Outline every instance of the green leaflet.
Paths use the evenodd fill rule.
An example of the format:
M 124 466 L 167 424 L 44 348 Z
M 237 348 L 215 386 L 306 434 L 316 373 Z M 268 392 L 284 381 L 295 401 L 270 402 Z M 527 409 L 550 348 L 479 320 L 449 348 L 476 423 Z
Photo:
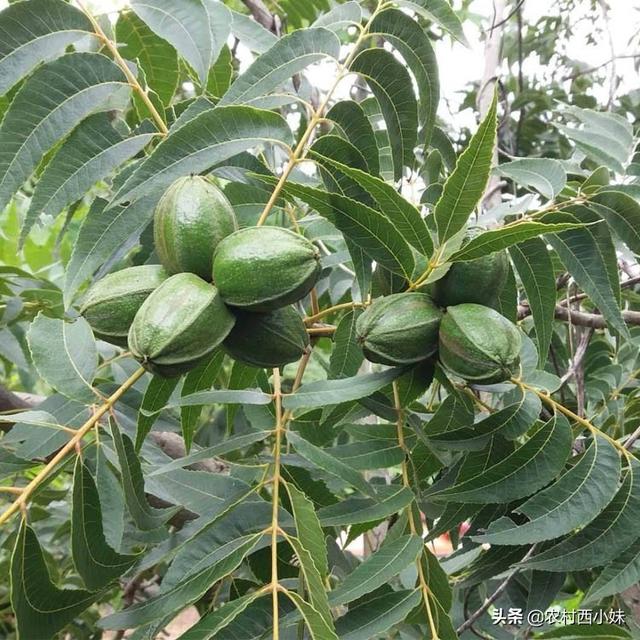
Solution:
M 618 481 L 620 470 L 620 461 L 616 449 L 604 439 L 596 438 L 579 461 L 554 483 L 519 506 L 515 511 L 528 517 L 529 522 L 517 525 L 507 518 L 501 518 L 491 523 L 486 534 L 474 537 L 479 541 L 494 544 L 529 544 L 560 537 L 587 523 L 597 516 L 612 499 L 618 488 Z
M 328 448 L 325 448 L 325 451 L 331 452 L 335 457 L 357 470 L 369 470 L 387 468 L 398 465 L 404 460 L 405 454 L 402 448 L 396 442 L 385 440 L 371 440 L 367 442 L 355 442 Z
M 158 36 L 170 43 L 187 62 L 196 73 L 202 86 L 206 85 L 208 71 L 216 60 L 229 35 L 232 18 L 230 11 L 221 3 L 198 0 L 176 6 L 172 0 L 132 0 L 131 7 L 141 20 L 145 22 Z
M 640 203 L 625 193 L 606 189 L 595 194 L 590 201 L 589 207 L 606 221 L 623 243 L 633 252 L 640 255 Z
M 497 92 L 489 110 L 465 150 L 457 160 L 456 167 L 445 182 L 442 194 L 436 204 L 434 214 L 440 244 L 442 244 L 464 228 L 469 217 L 482 197 L 489 179 L 494 147 L 496 143 L 497 111 Z
M 424 426 L 424 432 L 427 437 L 431 438 L 443 436 L 444 438 L 450 432 L 454 432 L 462 428 L 473 426 L 474 415 L 469 400 L 460 394 L 452 394 L 445 398 L 443 402 L 439 405 L 432 417 Z
M 435 623 L 438 629 L 440 637 L 444 639 L 457 638 L 449 613 L 452 605 L 452 590 L 450 586 L 448 577 L 435 555 L 425 547 L 419 561 L 421 562 L 425 579 L 429 587 L 429 598 Z
M 150 431 L 159 413 L 166 405 L 180 379 L 179 377 L 173 378 L 164 378 L 154 375 L 150 379 L 144 394 L 138 416 L 135 445 L 136 452 L 139 452 L 146 437 Z
M 137 559 L 138 555 L 123 555 L 115 551 L 107 544 L 104 534 L 102 520 L 102 510 L 96 485 L 91 474 L 79 457 L 75 465 L 73 488 L 73 502 L 71 536 L 72 554 L 75 567 L 89 590 L 96 591 L 103 588 L 126 571 Z
M 95 482 L 102 511 L 102 524 L 105 542 L 114 549 L 121 549 L 124 533 L 125 504 L 123 492 L 120 482 L 113 469 L 109 464 L 106 457 L 104 445 L 100 444 L 96 449 L 95 472 Z
M 426 256 L 432 255 L 433 243 L 426 224 L 419 211 L 408 201 L 391 185 L 378 178 L 358 169 L 344 164 L 332 158 L 312 153 L 312 157 L 323 166 L 332 168 L 352 179 L 374 199 L 379 209 L 392 223 L 410 244 L 419 252 Z
M 3 436 L 3 446 L 12 442 L 19 443 L 14 452 L 16 456 L 27 459 L 42 458 L 48 456 L 67 443 L 71 435 L 58 427 L 63 424 L 72 428 L 78 428 L 88 419 L 90 415 L 85 404 L 74 401 L 58 394 L 54 394 L 46 399 L 39 406 L 38 410 L 24 413 L 17 415 L 18 420 L 9 432 Z M 25 421 L 20 420 L 20 416 L 25 416 Z
M 312 501 L 302 492 L 291 483 L 285 483 L 286 489 L 290 500 L 297 532 L 297 537 L 300 543 L 309 554 L 319 574 L 323 579 L 329 571 L 325 539 Z
M 323 580 L 310 553 L 302 544 L 299 538 L 288 536 L 286 539 L 293 549 L 300 564 L 300 568 L 306 585 L 306 591 L 311 605 L 320 615 L 324 621 L 327 627 L 333 631 L 334 625 L 327 592 L 324 585 Z
M 539 417 L 541 405 L 541 401 L 535 394 L 519 391 L 519 396 L 516 401 L 493 413 L 487 417 L 469 426 L 463 426 L 457 429 L 450 429 L 430 437 L 431 441 L 439 445 L 462 449 L 484 447 L 488 439 L 497 433 L 508 439 L 514 439 L 520 436 L 528 430 Z
M 362 16 L 362 11 L 357 0 L 351 0 L 340 5 L 337 5 L 319 16 L 313 23 L 313 27 L 325 27 L 335 32 L 340 31 L 353 24 L 361 22 Z M 326 6 L 321 8 L 326 10 Z M 323 5 L 322 0 L 319 1 Z
M 294 183 L 287 183 L 282 191 L 290 197 L 299 198 L 331 222 L 370 257 L 386 268 L 408 279 L 412 275 L 415 265 L 414 256 L 407 241 L 389 219 L 382 213 L 360 202 L 336 193 L 329 193 L 321 189 Z M 262 180 L 271 183 L 275 182 L 263 175 Z
M 41 378 L 65 396 L 80 402 L 90 403 L 96 400 L 96 395 L 91 385 L 97 369 L 98 359 L 94 338 L 89 324 L 81 316 L 72 322 L 49 318 L 40 312 L 31 325 L 27 337 L 32 360 Z
M 523 445 L 504 459 L 474 477 L 448 488 L 431 494 L 431 498 L 438 501 L 449 501 L 483 504 L 506 502 L 529 495 L 546 484 L 561 471 L 569 454 L 572 440 L 571 430 L 568 421 L 560 415 L 551 419 Z
M 126 504 L 130 514 L 138 528 L 143 531 L 151 531 L 161 526 L 180 509 L 180 507 L 159 509 L 150 506 L 144 493 L 145 483 L 139 459 L 135 452 L 133 444 L 126 434 L 121 434 L 120 429 L 112 419 L 111 424 L 111 432 L 119 463 Z
M 232 56 L 231 51 L 226 44 L 222 49 L 217 60 L 209 71 L 207 82 L 207 93 L 218 99 L 225 93 L 230 86 L 233 74 Z
M 47 566 L 38 540 L 32 528 L 22 521 L 16 540 L 11 560 L 11 602 L 16 618 L 18 632 L 22 638 L 48 638 L 55 634 L 98 598 L 100 594 L 83 590 L 61 589 L 52 584 Z
M 64 52 L 66 47 L 81 38 L 93 33 L 91 23 L 81 11 L 62 0 L 41 0 L 37 3 L 29 2 L 11 4 L 0 13 L 0 95 L 5 94 L 11 87 L 40 63 Z
M 239 479 L 228 475 L 200 470 L 175 469 L 168 472 L 148 478 L 148 488 L 150 492 L 167 501 L 177 505 L 183 505 L 188 504 L 191 511 L 205 516 L 209 519 L 218 514 L 224 513 L 250 492 L 249 486 Z
M 402 177 L 403 167 L 413 165 L 413 150 L 417 141 L 417 104 L 410 77 L 406 68 L 389 52 L 383 49 L 365 49 L 353 60 L 350 70 L 361 75 L 367 82 L 380 106 L 385 122 L 391 146 L 395 181 Z
M 337 380 L 323 380 L 302 385 L 295 393 L 283 396 L 283 405 L 286 409 L 313 408 L 337 404 L 366 397 L 383 388 L 404 373 L 405 369 L 398 367 L 380 372 L 344 378 Z
M 0 479 L 30 468 L 34 466 L 38 463 L 23 459 L 15 455 L 6 449 L 0 448 Z
M 277 36 L 268 29 L 259 24 L 248 15 L 232 10 L 232 15 L 231 32 L 236 38 L 253 52 L 259 53 L 264 53 L 275 44 L 278 40 Z
M 336 379 L 355 376 L 363 361 L 363 355 L 362 351 L 356 342 L 356 335 L 355 330 L 357 318 L 362 314 L 362 309 L 354 309 L 347 312 L 339 321 L 334 337 L 334 346 L 331 354 L 329 366 L 329 378 Z
M 637 583 L 640 579 L 640 541 L 636 541 L 625 550 L 615 559 L 603 569 L 601 573 L 593 583 L 585 596 L 585 602 L 596 602 L 608 596 L 620 593 Z
M 538 355 L 538 367 L 542 368 L 546 360 L 553 333 L 554 314 L 556 301 L 556 285 L 554 269 L 552 259 L 545 242 L 537 237 L 511 247 L 509 252 L 526 293 L 528 302 L 532 312 L 534 323 L 534 330 Z
M 37 183 L 31 203 L 23 224 L 22 235 L 26 236 L 39 216 L 44 214 L 53 217 L 57 216 L 63 208 L 78 200 L 97 182 L 108 176 L 123 163 L 135 155 L 153 138 L 154 134 L 146 133 L 125 137 L 114 129 L 107 114 L 99 113 L 87 118 L 71 133 L 51 160 Z
M 271 396 L 260 391 L 254 390 L 223 390 L 199 391 L 182 397 L 170 406 L 178 406 L 182 407 L 193 406 L 203 406 L 211 404 L 241 404 L 266 405 L 271 402 Z
M 567 269 L 579 285 L 597 306 L 610 325 L 624 336 L 628 336 L 628 330 L 623 320 L 619 306 L 620 293 L 618 277 L 616 253 L 607 224 L 600 223 L 566 231 L 557 235 L 551 234 L 545 238 L 558 254 Z M 593 222 L 599 220 L 598 216 L 585 207 L 573 207 L 570 213 L 560 212 L 545 215 L 545 221 L 556 222 Z
M 387 495 L 379 491 L 382 495 L 378 501 L 371 498 L 350 498 L 318 510 L 318 516 L 322 526 L 342 526 L 372 522 L 383 519 L 403 509 L 415 499 L 412 491 L 405 487 L 399 488 L 393 487 L 391 492 L 387 491 Z
M 619 556 L 621 552 L 638 539 L 640 532 L 635 525 L 640 511 L 640 464 L 634 461 L 625 476 L 622 484 L 613 498 L 604 510 L 584 528 L 543 552 L 535 555 L 526 563 L 525 567 L 552 571 L 575 571 L 604 565 Z
M 379 174 L 379 160 L 378 149 L 373 129 L 361 106 L 357 102 L 350 100 L 345 100 L 334 103 L 325 116 L 334 122 L 343 137 L 359 150 L 366 162 L 369 172 L 373 175 Z
M 173 97 L 178 83 L 179 73 L 178 61 L 176 51 L 168 41 L 156 35 L 133 11 L 120 13 L 116 25 L 116 41 L 125 45 L 118 48 L 120 53 L 125 59 L 136 61 L 143 71 L 148 87 L 154 91 L 163 105 L 168 105 Z
M 440 94 L 437 62 L 430 39 L 419 23 L 402 11 L 392 8 L 379 13 L 370 24 L 370 34 L 379 34 L 394 46 L 401 54 L 415 77 L 419 95 L 418 121 L 422 129 L 420 143 L 428 147 L 432 131 L 435 123 Z
M 204 616 L 184 633 L 179 636 L 179 640 L 212 640 L 218 637 L 218 633 L 230 624 L 241 614 L 258 598 L 262 595 L 259 591 L 252 591 L 226 604 L 217 610 Z
M 140 197 L 151 192 L 161 192 L 177 178 L 193 173 L 199 173 L 262 142 L 286 145 L 292 143 L 291 131 L 285 120 L 276 113 L 247 106 L 228 106 L 203 110 L 180 126 L 181 122 L 176 122 L 169 134 L 136 169 L 115 195 L 110 206 Z
M 428 19 L 434 22 L 447 31 L 462 44 L 467 45 L 467 41 L 460 20 L 447 0 L 398 0 L 397 4 L 407 7 L 414 10 Z
M 234 361 L 232 367 L 227 386 L 228 390 L 243 390 L 255 385 L 260 370 L 257 368 L 239 361 Z M 226 406 L 226 425 L 227 433 L 232 433 L 234 420 L 236 413 L 241 405 L 233 403 Z
M 167 616 L 189 605 L 198 599 L 216 582 L 236 569 L 242 561 L 253 549 L 261 538 L 261 534 L 257 534 L 250 537 L 225 557 L 221 559 L 215 564 L 193 575 L 175 587 L 155 597 L 124 610 L 110 615 L 104 618 L 99 622 L 99 626 L 104 629 L 125 629 L 142 625 Z
M 177 549 L 174 557 L 163 578 L 162 591 L 171 590 L 187 579 L 218 562 L 239 545 L 243 545 L 245 540 L 268 527 L 271 523 L 272 509 L 270 502 L 249 498 L 232 505 L 227 511 L 214 517 L 213 521 L 206 524 L 194 535 L 183 542 Z M 278 519 L 283 527 L 291 527 L 291 517 L 282 509 Z M 255 548 L 262 548 L 271 542 L 267 536 Z
M 309 149 L 308 156 L 318 164 L 324 185 L 328 191 L 341 194 L 353 200 L 361 202 L 372 208 L 376 208 L 373 200 L 364 188 L 344 172 L 335 170 L 339 168 L 330 163 L 331 160 L 344 166 L 360 169 L 365 175 L 369 175 L 367 162 L 363 154 L 349 141 L 335 134 L 329 134 L 319 137 Z
M 260 106 L 271 106 L 262 98 L 309 65 L 327 57 L 338 59 L 341 44 L 335 34 L 325 28 L 309 28 L 295 31 L 281 38 L 267 51 L 257 58 L 245 72 L 236 79 L 220 101 L 220 105 L 240 104 Z
M 186 396 L 212 387 L 222 367 L 224 356 L 222 350 L 215 350 L 211 357 L 186 375 L 184 381 L 181 391 L 181 396 Z M 181 425 L 186 451 L 190 450 L 195 430 L 202 411 L 202 406 L 194 405 L 196 406 L 186 406 L 181 408 Z
M 90 113 L 109 108 L 108 100 L 117 90 L 127 87 L 123 72 L 105 55 L 90 53 L 70 53 L 37 69 L 20 88 L 7 111 L 0 126 L 0 210 L 4 208 L 16 191 L 36 168 L 43 155 Z
M 352 608 L 343 616 L 336 621 L 336 630 L 341 640 L 369 640 L 386 632 L 393 626 L 405 620 L 411 611 L 419 605 L 422 596 L 419 589 L 411 590 L 395 591 L 367 599 Z
M 423 549 L 424 543 L 419 536 L 407 535 L 386 543 L 376 552 L 359 565 L 330 593 L 329 598 L 331 606 L 335 606 L 351 602 L 383 585 L 409 565 L 414 562 Z
M 342 462 L 327 452 L 323 449 L 312 444 L 293 431 L 287 431 L 287 439 L 299 455 L 328 473 L 342 480 L 357 489 L 362 493 L 367 496 L 375 498 L 376 493 L 373 487 L 366 481 L 360 473 L 348 465 Z
M 562 163 L 558 160 L 546 158 L 526 158 L 504 163 L 495 168 L 497 174 L 511 179 L 518 184 L 533 188 L 549 200 L 553 200 L 562 190 L 566 186 L 567 175 Z
M 505 443 L 501 438 L 492 438 L 488 446 L 480 451 L 473 451 L 466 456 L 458 468 L 454 468 L 442 478 L 441 482 L 444 487 L 451 486 L 454 482 L 461 483 L 482 473 L 502 459 L 514 449 Z M 452 502 L 445 505 L 444 509 L 434 526 L 430 530 L 426 540 L 432 540 L 445 533 L 450 531 L 466 520 L 474 516 L 482 509 L 482 505 L 470 503 L 461 504 Z M 439 482 L 432 486 L 440 489 Z
M 513 246 L 546 233 L 558 233 L 566 230 L 579 228 L 585 226 L 579 222 L 556 223 L 558 224 L 530 221 L 522 221 L 499 228 L 486 231 L 474 237 L 450 257 L 449 261 L 453 262 L 470 261 Z
M 296 592 L 288 591 L 286 595 L 290 598 L 302 615 L 313 640 L 338 640 L 338 637 L 330 624 L 326 620 L 313 606 L 302 599 Z
M 576 144 L 577 148 L 588 157 L 618 173 L 624 174 L 624 168 L 630 158 L 634 142 L 632 125 L 619 115 L 609 112 L 600 112 L 588 109 L 583 109 L 573 106 L 568 106 L 565 111 L 575 117 L 580 123 L 579 127 L 556 124 L 557 128 Z
M 252 444 L 266 439 L 271 431 L 256 431 L 229 438 L 216 445 L 195 451 L 186 456 L 179 458 L 159 467 L 147 475 L 148 478 L 191 465 L 204 460 L 209 460 Z

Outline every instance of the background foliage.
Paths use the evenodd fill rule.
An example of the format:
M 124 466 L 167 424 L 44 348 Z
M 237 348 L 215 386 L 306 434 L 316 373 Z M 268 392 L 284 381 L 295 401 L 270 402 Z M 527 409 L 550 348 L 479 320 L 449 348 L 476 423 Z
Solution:
M 434 57 L 432 42 L 443 37 L 464 41 L 463 20 L 473 18 L 466 3 L 457 14 L 445 0 L 257 2 L 134 0 L 113 21 L 61 0 L 22 0 L 0 12 L 0 221 L 0 359 L 2 363 L 0 465 L 0 576 L 0 625 L 6 638 L 100 638 L 103 630 L 136 629 L 133 638 L 154 638 L 179 611 L 195 603 L 202 620 L 181 638 L 324 638 L 329 639 L 499 637 L 627 637 L 638 634 L 629 588 L 640 580 L 640 483 L 635 447 L 638 431 L 640 193 L 636 132 L 640 113 L 637 91 L 622 96 L 607 66 L 593 70 L 561 54 L 575 0 L 564 0 L 538 24 L 522 25 L 521 2 L 509 3 L 486 37 L 500 40 L 502 65 L 469 89 L 463 106 L 480 104 L 480 122 L 472 131 L 452 132 L 437 118 L 439 74 L 456 72 Z M 230 360 L 222 351 L 182 379 L 164 380 L 143 373 L 127 352 L 97 341 L 77 310 L 88 284 L 124 266 L 154 262 L 151 223 L 155 203 L 175 177 L 205 173 L 220 181 L 243 226 L 265 223 L 292 227 L 323 250 L 323 278 L 302 306 L 313 341 L 302 361 L 279 372 L 258 370 Z M 370 366 L 355 343 L 354 321 L 385 281 L 418 289 L 440 279 L 451 265 L 508 248 L 513 274 L 499 306 L 525 332 L 521 376 L 510 383 L 472 389 L 427 363 L 408 370 Z M 493 608 L 626 610 L 626 625 L 558 628 L 490 624 Z M 323 93 L 308 80 L 308 67 L 332 64 L 331 90 Z M 605 36 L 604 3 L 588 2 L 596 38 Z M 590 89 L 605 78 L 611 85 L 608 104 L 597 104 Z M 545 74 L 525 74 L 522 64 L 536 53 Z M 445 534 L 453 547 L 437 558 L 431 542 Z M 479 224 L 488 229 L 462 247 L 465 228 Z M 340 82 L 350 83 L 353 100 L 334 100 Z M 364 539 L 364 555 L 347 544 Z

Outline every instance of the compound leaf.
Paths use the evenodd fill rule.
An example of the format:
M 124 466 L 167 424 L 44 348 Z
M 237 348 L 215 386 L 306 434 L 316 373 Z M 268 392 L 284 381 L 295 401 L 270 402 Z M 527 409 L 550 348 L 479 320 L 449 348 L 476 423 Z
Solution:
M 109 58 L 100 54 L 90 53 L 70 53 L 37 69 L 20 88 L 5 115 L 0 126 L 0 211 L 4 207 L 16 191 L 36 168 L 45 153 L 53 147 L 57 141 L 66 135 L 82 120 L 92 112 L 108 109 L 108 100 L 117 90 L 127 87 L 125 75 Z
M 620 463 L 618 454 L 611 444 L 600 438 L 596 438 L 578 462 L 555 482 L 514 510 L 524 515 L 530 520 L 523 524 L 517 525 L 507 518 L 501 518 L 492 522 L 488 528 L 487 533 L 476 537 L 479 541 L 494 544 L 530 544 L 559 537 L 591 521 L 610 502 L 617 490 L 620 470 Z

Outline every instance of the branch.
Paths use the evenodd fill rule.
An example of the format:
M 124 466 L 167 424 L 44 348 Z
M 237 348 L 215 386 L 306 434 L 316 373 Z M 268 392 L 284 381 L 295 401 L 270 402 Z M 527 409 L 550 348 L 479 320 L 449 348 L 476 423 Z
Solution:
M 17 499 L 0 515 L 0 524 L 6 522 L 12 515 L 25 506 L 30 497 L 42 482 L 46 480 L 49 474 L 82 440 L 85 435 L 92 429 L 102 416 L 106 414 L 127 390 L 132 387 L 135 383 L 144 373 L 144 369 L 140 368 L 129 377 L 92 415 L 76 432 L 74 436 L 56 454 L 21 492 Z
M 556 305 L 554 315 L 556 319 L 568 322 L 569 320 L 575 325 L 593 328 L 594 329 L 606 329 L 608 326 L 604 317 L 600 314 L 590 313 L 574 310 L 570 310 L 560 305 Z M 623 310 L 622 313 L 623 320 L 629 325 L 640 326 L 640 311 L 635 311 Z M 521 320 L 531 315 L 531 309 L 528 304 L 522 304 L 518 306 L 518 319 Z
M 604 67 L 614 63 L 616 60 L 629 59 L 635 59 L 640 58 L 640 54 L 627 54 L 623 55 L 617 55 L 613 57 L 598 65 L 574 72 L 574 73 L 569 75 L 562 78 L 562 81 L 569 81 L 574 80 L 583 75 L 590 74 Z
M 271 13 L 262 0 L 242 0 L 243 3 L 249 10 L 254 19 L 261 25 L 273 33 L 279 35 L 281 24 L 281 22 L 278 16 Z

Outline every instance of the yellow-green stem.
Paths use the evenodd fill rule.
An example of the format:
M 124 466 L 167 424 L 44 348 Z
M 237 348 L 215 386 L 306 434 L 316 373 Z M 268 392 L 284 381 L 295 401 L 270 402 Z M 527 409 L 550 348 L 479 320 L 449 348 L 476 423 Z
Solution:
M 278 588 L 279 582 L 277 560 L 277 541 L 279 530 L 278 514 L 279 506 L 280 468 L 281 445 L 282 435 L 284 428 L 282 412 L 282 402 L 280 373 L 278 368 L 273 368 L 273 375 L 274 399 L 276 415 L 275 440 L 273 454 L 273 463 L 274 469 L 272 479 L 272 517 L 270 530 L 271 536 L 271 582 L 273 617 L 273 640 L 279 640 L 279 619 Z
M 140 368 L 132 375 L 110 396 L 106 400 L 80 428 L 76 430 L 73 436 L 56 454 L 47 464 L 21 492 L 17 499 L 0 515 L 0 525 L 7 521 L 12 515 L 25 506 L 29 498 L 55 467 L 66 457 L 69 452 L 73 451 L 83 438 L 93 427 L 113 406 L 127 390 L 131 388 L 144 373 L 144 369 Z
M 348 302 L 346 303 L 341 303 L 327 308 L 320 311 L 319 312 L 305 318 L 304 319 L 305 324 L 312 324 L 320 319 L 337 311 L 347 309 L 362 308 L 366 306 L 366 303 L 352 302 Z
M 98 22 L 81 0 L 77 0 L 78 5 L 90 22 L 98 39 L 102 41 L 112 55 L 117 65 L 123 72 L 129 84 L 139 95 L 149 112 L 160 132 L 163 136 L 168 134 L 168 129 L 163 119 L 138 81 L 118 51 L 116 44 L 110 40 Z
M 534 393 L 545 403 L 555 411 L 559 412 L 588 430 L 595 436 L 601 437 L 609 442 L 624 455 L 627 460 L 634 456 L 619 442 L 604 432 L 587 420 L 583 418 L 552 398 L 550 394 L 541 391 L 529 385 L 518 379 L 512 379 L 512 382 L 521 388 Z
M 263 225 L 267 219 L 293 169 L 297 163 L 304 159 L 308 150 L 307 144 L 316 126 L 324 120 L 323 113 L 328 105 L 337 86 L 349 72 L 349 66 L 357 54 L 361 44 L 366 37 L 371 22 L 381 9 L 380 4 L 360 32 L 352 50 L 346 59 L 324 98 L 317 109 L 313 111 L 306 128 L 294 149 L 291 153 L 288 161 L 274 189 L 257 222 L 257 226 Z
M 392 384 L 393 392 L 394 404 L 397 416 L 396 424 L 398 444 L 404 453 L 403 461 L 401 465 L 403 485 L 411 490 L 411 486 L 408 469 L 407 462 L 409 454 L 404 438 L 404 410 L 401 403 L 397 383 L 395 380 Z M 422 564 L 422 552 L 416 561 L 416 565 L 419 583 L 431 633 L 432 640 L 439 640 L 439 638 L 429 598 L 430 591 Z M 413 511 L 413 501 L 406 507 L 408 521 L 411 533 L 422 537 L 422 532 L 415 523 Z

